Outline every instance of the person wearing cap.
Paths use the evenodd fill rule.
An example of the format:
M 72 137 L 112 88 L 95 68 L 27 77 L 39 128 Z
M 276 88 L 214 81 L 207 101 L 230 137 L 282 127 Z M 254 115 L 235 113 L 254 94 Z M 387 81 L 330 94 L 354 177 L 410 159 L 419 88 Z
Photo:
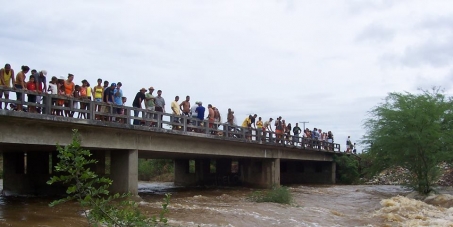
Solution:
M 137 109 L 134 109 L 134 117 L 138 117 L 140 110 L 142 107 L 141 103 L 142 103 L 143 100 L 145 100 L 146 96 L 145 97 L 146 89 L 144 88 L 142 88 L 136 95 L 133 102 L 132 106 Z M 140 125 L 140 120 L 136 119 L 134 119 L 133 122 L 134 125 Z
M 14 70 L 12 69 L 10 64 L 5 64 L 5 67 L 1 69 L 0 70 L 0 86 L 5 86 L 9 88 L 12 88 L 13 83 L 15 80 Z M 9 91 L 2 91 L 4 90 L 0 91 L 0 100 L 3 96 L 4 93 L 5 99 L 9 99 Z M 8 104 L 9 103 L 5 102 L 5 111 L 7 108 Z M 0 109 L 2 109 L 2 102 L 0 102 Z
M 153 93 L 155 89 L 152 86 L 148 88 L 148 90 L 149 92 L 145 94 L 145 99 L 144 104 L 145 102 L 145 107 L 147 111 L 145 115 L 146 115 L 145 117 L 149 119 L 153 119 L 153 113 L 151 113 L 155 111 L 155 98 L 153 95 Z M 153 122 L 149 125 L 154 126 L 154 124 Z M 152 112 L 149 112 L 150 111 Z
M 155 111 L 158 112 L 165 113 L 165 99 L 161 96 L 163 91 L 159 90 L 157 92 L 158 95 L 155 98 Z M 162 122 L 163 117 L 163 115 L 160 115 L 160 121 Z M 156 120 L 158 115 L 157 114 L 154 117 Z M 160 128 L 162 128 L 162 123 L 159 125 Z
M 198 102 L 198 107 L 196 109 L 198 124 L 198 126 L 201 126 L 202 121 L 204 120 L 205 112 L 205 107 L 202 106 L 202 102 L 200 102 L 202 101 Z M 199 132 L 201 132 L 202 129 L 201 128 Z

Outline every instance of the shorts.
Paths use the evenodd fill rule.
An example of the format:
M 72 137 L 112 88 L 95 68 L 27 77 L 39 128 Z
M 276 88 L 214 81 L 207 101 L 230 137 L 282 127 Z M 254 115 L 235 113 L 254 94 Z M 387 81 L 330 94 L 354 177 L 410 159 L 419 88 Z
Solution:
M 94 101 L 98 102 L 102 102 L 102 98 L 95 98 Z
M 28 102 L 35 103 L 36 103 L 36 95 L 28 94 Z
M 22 99 L 22 93 L 20 92 L 16 92 L 16 99 L 17 101 L 21 101 Z M 15 88 L 19 89 L 23 89 L 22 85 L 15 84 L 15 86 L 14 84 Z
M 114 111 L 118 114 L 123 114 L 123 109 L 121 108 L 114 108 Z
M 283 131 L 281 130 L 275 130 L 275 134 L 280 135 L 284 134 L 283 133 Z

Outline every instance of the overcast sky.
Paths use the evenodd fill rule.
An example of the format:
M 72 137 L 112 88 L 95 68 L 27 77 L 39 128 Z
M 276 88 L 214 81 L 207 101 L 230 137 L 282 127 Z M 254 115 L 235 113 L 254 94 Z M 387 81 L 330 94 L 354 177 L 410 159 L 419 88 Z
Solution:
M 349 134 L 354 142 L 361 138 L 364 132 L 362 125 L 368 111 L 380 102 L 389 92 L 400 91 L 417 92 L 417 88 L 443 87 L 449 95 L 453 89 L 453 4 L 451 0 L 440 1 L 434 0 L 380 0 L 282 1 L 278 0 L 172 1 L 97 0 L 81 1 L 26 1 L 16 0 L 3 4 L 0 8 L 0 64 L 10 63 L 17 73 L 23 64 L 39 70 L 48 70 L 48 77 L 74 74 L 76 85 L 86 78 L 93 86 L 97 78 L 123 83 L 123 90 L 129 105 L 140 88 L 153 86 L 162 90 L 167 103 L 166 111 L 171 112 L 169 104 L 177 94 L 182 98 L 189 94 L 193 103 L 198 100 L 218 107 L 225 119 L 228 107 L 234 109 L 239 124 L 250 112 L 267 119 L 281 116 L 292 124 L 302 121 L 310 121 L 305 127 L 315 127 L 334 132 L 336 142 L 343 146 Z

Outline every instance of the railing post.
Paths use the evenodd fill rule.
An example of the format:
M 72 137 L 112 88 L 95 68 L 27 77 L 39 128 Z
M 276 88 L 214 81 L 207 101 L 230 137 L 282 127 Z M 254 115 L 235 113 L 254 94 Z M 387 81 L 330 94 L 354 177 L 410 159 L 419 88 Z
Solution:
M 228 137 L 229 136 L 228 132 L 229 134 L 229 125 L 227 124 L 222 124 L 223 130 L 223 135 L 224 137 Z
M 243 127 L 239 127 L 241 128 L 242 140 L 246 140 L 245 136 L 246 136 L 245 128 Z
M 205 120 L 203 120 L 206 134 L 209 134 L 209 121 Z
M 45 106 L 45 114 L 43 111 L 43 115 L 44 114 L 50 115 L 52 112 L 52 96 L 48 94 L 43 94 L 43 103 Z
M 162 117 L 162 112 L 156 111 L 157 117 L 157 126 L 155 127 L 160 128 L 161 128 L 162 125 L 161 124 L 162 120 L 161 120 L 163 116 Z
M 183 115 L 180 116 L 183 118 L 181 118 L 183 121 L 183 132 L 187 132 L 187 116 L 183 114 Z
M 96 109 L 95 101 L 91 101 L 91 99 L 88 106 L 89 113 L 87 117 L 87 119 L 91 119 L 89 120 L 95 119 L 95 115 Z

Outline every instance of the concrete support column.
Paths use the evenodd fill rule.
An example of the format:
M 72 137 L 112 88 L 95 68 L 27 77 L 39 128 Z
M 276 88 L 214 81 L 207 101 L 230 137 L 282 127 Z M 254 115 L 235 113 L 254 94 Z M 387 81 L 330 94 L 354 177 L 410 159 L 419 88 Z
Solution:
M 280 185 L 280 159 L 247 159 L 245 160 L 241 160 L 240 163 L 241 179 L 244 184 L 249 186 L 256 187 L 269 188 L 275 185 L 277 186 Z
M 186 186 L 195 185 L 197 180 L 197 177 L 195 173 L 190 173 L 189 170 L 189 159 L 175 159 L 174 162 L 174 184 L 178 186 Z M 196 164 L 195 168 L 196 170 L 197 166 Z
M 22 182 L 25 178 L 25 169 L 24 152 L 3 152 L 3 195 L 18 195 L 22 193 L 24 189 L 28 186 L 26 183 Z
M 333 161 L 332 160 L 331 167 L 331 184 L 335 184 L 336 182 L 336 163 Z
M 197 159 L 196 161 L 195 159 L 195 164 L 196 178 L 197 184 L 206 184 L 209 177 L 210 171 L 210 159 Z
M 138 195 L 138 150 L 116 150 L 111 152 L 111 162 L 110 177 L 113 181 L 111 188 L 111 193 L 125 193 L 129 192 L 134 195 Z

